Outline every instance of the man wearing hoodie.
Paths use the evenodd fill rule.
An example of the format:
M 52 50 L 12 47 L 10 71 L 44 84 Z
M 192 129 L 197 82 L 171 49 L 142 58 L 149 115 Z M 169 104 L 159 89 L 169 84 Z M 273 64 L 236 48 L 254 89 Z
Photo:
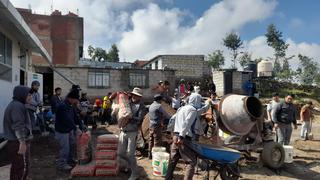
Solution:
M 8 141 L 7 145 L 8 153 L 9 158 L 11 162 L 10 176 L 10 180 L 23 180 L 27 179 L 29 166 L 30 145 L 30 141 L 32 138 L 32 127 L 28 112 L 25 106 L 26 103 L 30 103 L 31 99 L 30 88 L 23 86 L 16 86 L 13 91 L 13 99 L 7 107 L 4 114 L 4 119 L 3 123 L 4 131 L 4 138 Z
M 79 120 L 77 115 L 76 108 L 74 108 L 78 103 L 80 97 L 78 89 L 72 89 L 68 94 L 65 100 L 58 107 L 56 113 L 55 132 L 56 140 L 58 141 L 60 149 L 59 150 L 59 156 L 58 160 L 57 165 L 58 170 L 64 171 L 68 171 L 72 169 L 72 167 L 75 163 L 75 150 L 76 138 L 75 134 L 77 129 L 77 124 L 79 124 Z
M 189 103 L 178 110 L 176 114 L 174 131 L 173 142 L 171 146 L 171 155 L 169 164 L 167 174 L 165 178 L 167 180 L 173 180 L 173 173 L 176 166 L 180 158 L 182 158 L 186 164 L 186 169 L 185 173 L 184 180 L 192 180 L 194 174 L 195 166 L 197 161 L 196 157 L 196 153 L 190 148 L 192 139 L 195 135 L 195 129 L 194 129 L 198 113 L 197 110 L 198 102 L 201 102 L 201 96 L 195 95 L 189 97 Z

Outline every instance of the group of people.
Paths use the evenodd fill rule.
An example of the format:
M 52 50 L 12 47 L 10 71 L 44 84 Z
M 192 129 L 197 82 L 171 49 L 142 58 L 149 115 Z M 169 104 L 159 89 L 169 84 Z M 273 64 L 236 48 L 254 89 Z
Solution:
M 162 133 L 168 123 L 169 118 L 172 126 L 173 141 L 170 151 L 170 161 L 168 167 L 168 171 L 165 179 L 169 180 L 173 179 L 173 173 L 178 162 L 182 158 L 186 165 L 186 169 L 184 179 L 189 180 L 193 178 L 195 168 L 197 160 L 197 156 L 191 148 L 191 141 L 199 141 L 199 136 L 203 135 L 207 135 L 209 123 L 201 119 L 209 114 L 205 113 L 210 109 L 214 112 L 215 106 L 219 103 L 215 91 L 210 91 L 210 98 L 203 103 L 203 99 L 201 95 L 199 86 L 190 86 L 187 88 L 182 80 L 175 92 L 173 97 L 169 97 L 169 90 L 170 84 L 168 81 L 160 82 L 155 90 L 155 94 L 153 98 L 153 102 L 149 107 L 149 158 L 152 159 L 152 148 L 162 146 Z M 4 116 L 4 138 L 8 140 L 7 147 L 12 165 L 10 175 L 10 179 L 27 179 L 29 166 L 30 142 L 33 137 L 32 132 L 34 124 L 35 113 L 37 108 L 41 106 L 40 97 L 37 91 L 40 85 L 38 82 L 33 82 L 31 88 L 23 86 L 16 86 L 13 91 L 13 100 L 6 108 Z M 69 171 L 76 165 L 76 135 L 83 132 L 87 131 L 88 115 L 90 103 L 85 93 L 80 94 L 81 90 L 79 86 L 74 84 L 64 99 L 61 97 L 62 89 L 57 87 L 51 101 L 51 108 L 55 123 L 55 137 L 59 145 L 59 154 L 57 162 L 57 169 L 64 171 Z M 131 169 L 130 180 L 134 180 L 139 178 L 139 172 L 135 155 L 137 138 L 144 118 L 147 112 L 143 100 L 143 93 L 142 89 L 135 87 L 129 94 L 129 103 L 132 113 L 132 117 L 124 125 L 120 127 L 118 155 L 120 163 L 124 164 L 123 170 Z M 268 119 L 273 122 L 273 126 L 276 131 L 277 137 L 276 141 L 284 145 L 289 145 L 292 132 L 292 125 L 297 129 L 297 113 L 293 101 L 294 95 L 287 95 L 284 101 L 280 101 L 279 94 L 274 93 L 272 102 L 268 106 L 267 110 L 268 114 Z M 300 118 L 303 123 L 301 131 L 301 138 L 306 138 L 310 131 L 312 102 L 308 102 L 301 110 L 300 114 Z M 96 101 L 93 107 L 98 109 L 106 120 L 111 119 L 111 92 L 100 102 Z M 173 117 L 169 115 L 162 106 L 162 102 L 169 103 L 173 108 L 177 110 Z M 217 116 L 217 114 L 213 113 L 208 116 Z
M 272 121 L 274 128 L 276 132 L 276 141 L 283 145 L 289 145 L 293 129 L 297 129 L 297 118 L 298 114 L 297 111 L 297 107 L 293 103 L 293 99 L 296 97 L 292 94 L 285 95 L 284 101 L 281 101 L 278 93 L 273 93 L 272 101 L 268 104 L 267 108 L 268 120 Z M 308 101 L 301 109 L 300 114 L 300 119 L 302 123 L 302 126 L 300 135 L 302 139 L 306 139 L 311 131 L 312 106 L 312 102 Z

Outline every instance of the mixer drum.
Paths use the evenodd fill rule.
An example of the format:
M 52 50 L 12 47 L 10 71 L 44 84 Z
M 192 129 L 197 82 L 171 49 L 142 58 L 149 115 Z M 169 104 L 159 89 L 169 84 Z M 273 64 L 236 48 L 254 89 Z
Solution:
M 220 129 L 229 134 L 242 136 L 248 134 L 252 128 L 255 124 L 257 119 L 261 118 L 263 115 L 263 108 L 262 104 L 258 98 L 239 95 L 231 94 L 233 95 L 228 95 L 223 97 L 220 103 L 219 110 L 220 116 L 218 119 L 218 124 Z

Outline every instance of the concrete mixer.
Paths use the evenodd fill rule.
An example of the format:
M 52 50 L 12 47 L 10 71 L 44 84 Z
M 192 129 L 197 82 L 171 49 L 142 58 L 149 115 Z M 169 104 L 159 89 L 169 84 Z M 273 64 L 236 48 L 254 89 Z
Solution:
M 273 141 L 274 137 L 272 130 L 272 126 L 268 130 L 268 123 L 264 122 L 263 113 L 264 113 L 262 104 L 258 98 L 232 94 L 231 95 L 227 95 L 222 98 L 219 105 L 219 112 L 220 114 L 217 120 L 218 127 L 226 133 L 230 135 L 224 142 L 225 146 L 241 151 L 248 158 L 252 159 L 251 152 L 257 152 L 261 154 L 260 158 L 264 165 L 275 169 L 279 168 L 283 165 L 285 156 L 285 152 L 283 146 Z

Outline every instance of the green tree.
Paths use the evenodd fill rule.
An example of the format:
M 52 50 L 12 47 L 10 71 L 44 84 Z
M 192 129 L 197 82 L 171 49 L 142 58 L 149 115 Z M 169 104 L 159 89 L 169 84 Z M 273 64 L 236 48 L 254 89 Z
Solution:
M 318 64 L 311 59 L 310 57 L 299 54 L 298 56 L 300 63 L 301 67 L 297 70 L 300 71 L 300 82 L 305 85 L 311 85 L 314 83 L 318 84 L 317 83 L 317 80 L 320 80 L 320 79 L 316 79 L 319 78 L 319 71 Z
M 112 62 L 119 62 L 119 51 L 116 45 L 117 44 L 113 44 L 111 47 L 111 48 L 108 53 L 108 60 Z
M 249 53 L 248 52 L 244 52 L 240 57 L 239 60 L 239 62 L 242 68 L 246 68 L 244 67 L 252 61 L 252 57 L 250 56 L 253 56 Z
M 94 47 L 90 45 L 89 47 L 88 45 L 88 54 L 91 58 L 92 60 L 97 61 L 107 60 L 107 54 L 105 50 L 99 47 L 94 48 Z
M 225 62 L 225 59 L 223 55 L 223 51 L 219 50 L 214 51 L 211 55 L 210 53 L 208 56 L 208 60 L 209 66 L 210 66 L 214 69 L 216 70 L 221 68 L 221 66 L 223 66 Z
M 223 40 L 224 46 L 225 46 L 230 50 L 232 51 L 232 61 L 233 63 L 232 68 L 236 68 L 236 60 L 239 53 L 238 51 L 241 47 L 243 43 L 240 37 L 240 36 L 233 32 L 232 32 L 226 36 Z
M 283 38 L 282 32 L 281 32 L 277 30 L 275 25 L 274 24 L 270 24 L 267 29 L 267 33 L 265 35 L 267 39 L 267 44 L 274 49 L 274 73 L 276 77 L 281 78 L 285 73 L 285 76 L 289 74 L 288 71 L 288 69 L 289 59 L 286 59 L 286 52 L 288 48 L 289 44 L 286 44 Z M 282 70 L 281 64 L 283 64 L 285 69 L 283 70 L 285 70 L 284 74 L 282 73 L 283 69 Z
M 320 73 L 319 71 L 316 75 L 315 80 L 314 81 L 317 86 L 320 87 Z

